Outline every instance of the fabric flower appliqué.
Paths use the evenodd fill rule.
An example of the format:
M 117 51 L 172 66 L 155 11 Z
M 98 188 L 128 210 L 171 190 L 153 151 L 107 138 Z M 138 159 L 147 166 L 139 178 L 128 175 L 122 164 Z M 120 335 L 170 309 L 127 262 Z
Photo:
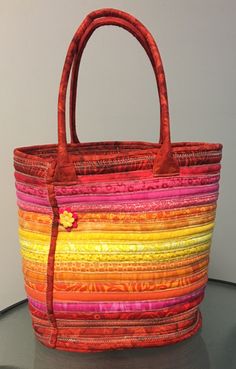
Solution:
M 59 213 L 60 215 L 59 221 L 62 226 L 69 232 L 73 229 L 71 228 L 77 228 L 78 224 L 78 217 L 77 213 L 73 212 L 72 212 L 70 208 L 66 208 L 68 209 L 60 209 Z

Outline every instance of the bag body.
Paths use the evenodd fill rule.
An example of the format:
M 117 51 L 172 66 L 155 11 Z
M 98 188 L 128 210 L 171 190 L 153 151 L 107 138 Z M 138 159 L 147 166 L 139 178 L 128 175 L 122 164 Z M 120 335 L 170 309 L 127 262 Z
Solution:
M 160 346 L 181 341 L 195 334 L 201 326 L 201 316 L 199 308 L 207 281 L 209 255 L 218 197 L 222 150 L 222 145 L 217 143 L 184 142 L 172 143 L 170 139 L 169 114 L 165 77 L 158 48 L 150 33 L 137 19 L 126 13 L 113 9 L 100 9 L 89 14 L 76 32 L 68 49 L 61 80 L 58 103 L 58 144 L 18 148 L 14 150 L 14 161 L 19 219 L 19 235 L 25 284 L 29 307 L 36 336 L 45 346 L 68 351 L 97 351 L 138 347 Z M 78 71 L 83 51 L 89 38 L 95 29 L 104 25 L 116 25 L 124 28 L 134 35 L 146 51 L 153 68 L 159 93 L 161 124 L 159 143 L 135 141 L 113 141 L 80 143 L 75 130 L 75 109 Z M 70 74 L 71 78 L 70 97 L 70 116 L 71 144 L 66 142 L 65 113 L 66 93 Z

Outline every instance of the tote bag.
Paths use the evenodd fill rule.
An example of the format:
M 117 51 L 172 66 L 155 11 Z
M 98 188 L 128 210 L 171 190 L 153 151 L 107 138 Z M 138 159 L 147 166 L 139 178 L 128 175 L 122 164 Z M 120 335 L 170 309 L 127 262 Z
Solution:
M 35 335 L 46 346 L 57 349 L 75 351 L 97 351 L 138 347 L 160 346 L 181 341 L 195 334 L 201 326 L 201 316 L 199 308 L 207 281 L 208 264 L 219 186 L 222 145 L 217 143 L 193 142 L 171 143 L 168 101 L 164 71 L 158 48 L 150 32 L 133 16 L 115 9 L 102 9 L 89 13 L 76 32 L 68 48 L 60 84 L 58 103 L 58 144 L 44 145 L 19 148 L 14 150 L 14 161 L 19 217 L 19 232 L 25 287 Z M 156 78 L 160 107 L 160 143 L 136 141 L 114 141 L 79 143 L 75 127 L 75 115 L 77 80 L 80 62 L 84 49 L 92 33 L 103 24 L 122 27 L 136 37 L 148 55 Z M 70 75 L 70 119 L 71 143 L 67 143 L 65 118 L 67 89 Z

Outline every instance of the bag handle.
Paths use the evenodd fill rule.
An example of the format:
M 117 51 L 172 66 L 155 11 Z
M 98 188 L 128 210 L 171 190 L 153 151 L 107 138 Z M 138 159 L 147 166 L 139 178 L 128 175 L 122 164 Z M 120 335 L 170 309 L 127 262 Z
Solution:
M 56 177 L 60 180 L 76 180 L 75 168 L 70 161 L 70 157 L 68 152 L 66 136 L 65 111 L 66 105 L 66 95 L 70 73 L 77 50 L 83 50 L 86 44 L 86 34 L 91 35 L 95 29 L 104 25 L 109 25 L 113 24 L 117 25 L 114 18 L 119 18 L 120 20 L 129 21 L 133 26 L 138 28 L 146 41 L 152 56 L 154 71 L 157 83 L 160 103 L 160 118 L 161 146 L 154 161 L 153 170 L 153 175 L 175 175 L 179 173 L 179 169 L 177 163 L 172 156 L 170 137 L 169 112 L 165 77 L 162 63 L 158 48 L 150 32 L 138 21 L 132 16 L 127 13 L 114 9 L 100 9 L 89 14 L 84 20 L 76 32 L 69 46 L 64 65 L 60 84 L 58 100 L 58 155 Z M 126 29 L 123 21 L 118 25 Z
M 70 129 L 71 143 L 78 143 L 80 142 L 77 135 L 76 128 L 76 102 L 77 88 L 79 69 L 82 56 L 85 47 L 90 37 L 94 30 L 95 25 L 93 21 L 93 27 L 91 28 L 89 34 L 87 31 L 81 38 L 81 43 L 83 47 L 79 47 L 76 55 L 73 62 L 72 72 L 71 76 L 70 93 L 70 109 L 69 113 L 70 121 Z M 154 61 L 150 50 L 145 38 L 138 28 L 133 26 L 133 24 L 129 22 L 124 19 L 107 17 L 106 20 L 106 25 L 110 21 L 112 25 L 116 25 L 125 29 L 131 33 L 138 40 L 145 50 L 150 60 L 154 69 Z M 163 142 L 161 136 L 159 142 Z

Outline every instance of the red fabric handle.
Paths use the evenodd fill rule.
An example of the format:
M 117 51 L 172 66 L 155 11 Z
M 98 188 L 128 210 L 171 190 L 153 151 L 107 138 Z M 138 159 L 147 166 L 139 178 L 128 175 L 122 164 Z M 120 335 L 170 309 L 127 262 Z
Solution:
M 177 174 L 178 168 L 172 157 L 171 153 L 169 113 L 167 93 L 165 77 L 162 63 L 158 48 L 152 36 L 142 23 L 132 16 L 119 10 L 113 9 L 102 9 L 90 13 L 84 20 L 76 32 L 69 46 L 64 65 L 60 84 L 58 102 L 58 165 L 64 168 L 69 166 L 70 159 L 67 147 L 66 134 L 65 114 L 66 106 L 66 95 L 69 78 L 76 55 L 79 61 L 83 51 L 89 38 L 96 28 L 106 25 L 117 25 L 126 29 L 138 39 L 146 51 L 152 63 L 157 83 L 160 103 L 160 134 L 162 146 L 154 162 L 154 172 L 158 175 L 169 175 Z M 65 177 L 67 168 L 62 176 Z M 76 65 L 74 71 L 76 71 Z
M 93 21 L 84 34 L 81 39 L 81 43 L 83 46 L 83 48 L 79 47 L 78 51 L 74 59 L 73 64 L 71 79 L 70 92 L 70 127 L 71 143 L 78 143 L 79 141 L 76 130 L 76 100 L 77 90 L 78 76 L 80 64 L 83 52 L 86 45 L 91 35 L 98 26 L 97 26 L 96 20 Z M 152 55 L 148 45 L 142 33 L 130 23 L 124 20 L 117 18 L 112 17 L 108 17 L 106 20 L 106 25 L 115 25 L 123 28 L 130 32 L 138 40 L 145 50 L 152 64 L 154 69 L 154 60 L 152 59 Z M 163 142 L 162 141 L 161 135 L 159 142 Z

